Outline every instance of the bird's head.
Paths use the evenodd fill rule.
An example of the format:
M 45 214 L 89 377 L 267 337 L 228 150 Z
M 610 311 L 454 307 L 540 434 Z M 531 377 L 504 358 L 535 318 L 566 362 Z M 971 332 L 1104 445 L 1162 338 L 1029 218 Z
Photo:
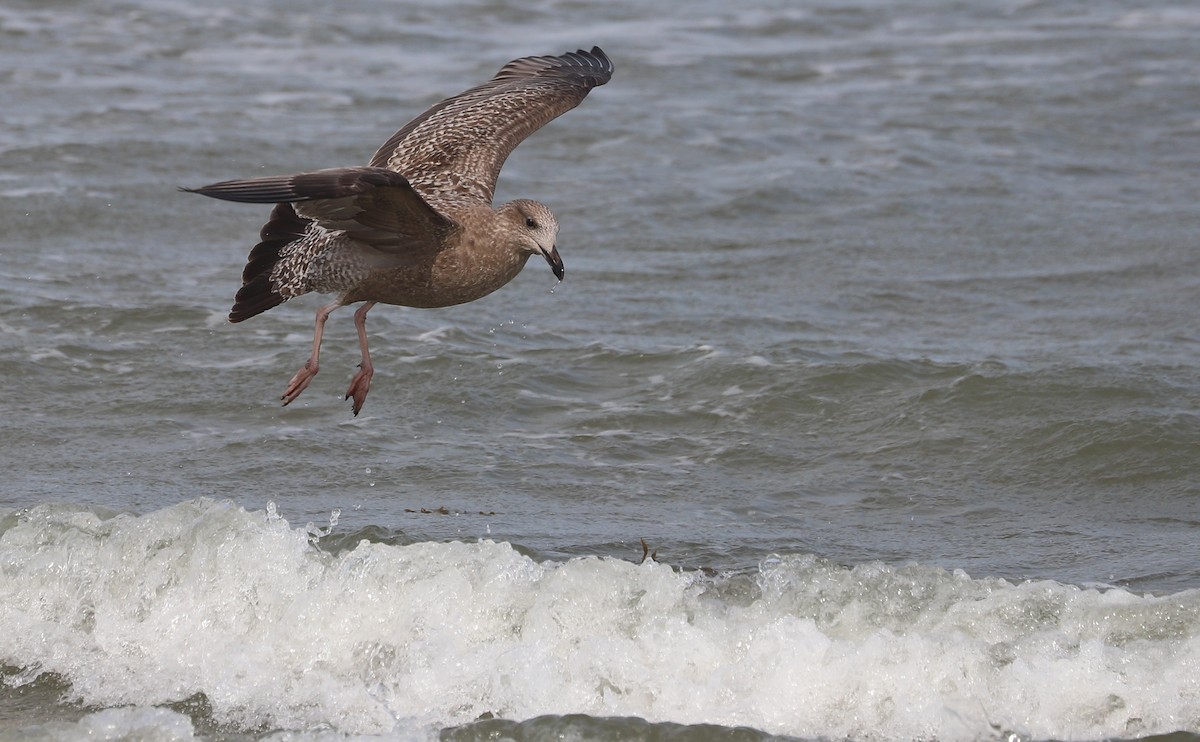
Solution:
M 558 223 L 550 209 L 542 203 L 526 199 L 520 199 L 504 204 L 500 212 L 510 224 L 519 249 L 525 252 L 542 256 L 547 262 L 557 278 L 562 281 L 565 271 L 564 264 L 556 248 L 556 241 L 558 230 Z

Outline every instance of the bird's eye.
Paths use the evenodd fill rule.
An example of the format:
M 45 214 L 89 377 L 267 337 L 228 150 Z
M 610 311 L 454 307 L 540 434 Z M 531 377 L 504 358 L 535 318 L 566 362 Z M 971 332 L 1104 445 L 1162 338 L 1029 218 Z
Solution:
M 538 228 L 538 223 L 535 219 L 531 217 L 527 217 L 525 221 L 526 228 L 534 229 Z

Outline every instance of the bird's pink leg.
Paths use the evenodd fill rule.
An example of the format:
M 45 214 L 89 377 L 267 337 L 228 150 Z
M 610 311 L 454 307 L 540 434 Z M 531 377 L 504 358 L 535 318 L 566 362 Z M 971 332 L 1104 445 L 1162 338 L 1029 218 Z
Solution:
M 369 390 L 370 382 L 373 375 L 373 367 L 370 357 L 365 326 L 366 313 L 377 303 L 373 301 L 369 301 L 355 311 L 354 322 L 359 341 L 361 353 L 361 361 L 359 370 L 354 377 L 346 394 L 346 399 L 353 398 L 352 411 L 355 416 L 361 409 Z
M 319 357 L 324 325 L 330 313 L 339 307 L 340 303 L 334 303 L 319 308 L 316 313 L 315 327 L 312 353 L 304 365 L 292 378 L 287 388 L 281 398 L 284 407 L 295 400 L 307 387 L 319 369 Z

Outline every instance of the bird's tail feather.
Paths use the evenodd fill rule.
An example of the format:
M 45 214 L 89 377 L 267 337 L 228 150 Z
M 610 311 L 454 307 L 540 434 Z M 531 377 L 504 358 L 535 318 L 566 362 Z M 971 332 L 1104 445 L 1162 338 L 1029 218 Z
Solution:
M 281 294 L 272 279 L 272 273 L 281 256 L 284 247 L 304 237 L 310 221 L 298 216 L 290 203 L 280 203 L 275 206 L 268 221 L 263 227 L 260 234 L 261 241 L 250 252 L 243 273 L 243 285 L 236 295 L 235 302 L 228 317 L 231 322 L 239 322 L 266 311 L 284 302 L 288 297 Z

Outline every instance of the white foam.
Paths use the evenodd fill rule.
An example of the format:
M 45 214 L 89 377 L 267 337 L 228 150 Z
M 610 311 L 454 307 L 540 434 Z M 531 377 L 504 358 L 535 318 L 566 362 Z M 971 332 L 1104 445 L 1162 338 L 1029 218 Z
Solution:
M 443 325 L 416 335 L 416 339 L 421 342 L 434 343 L 441 343 L 450 333 L 454 327 L 448 325 Z
M 20 738 L 26 742 L 69 742 L 75 740 L 88 740 L 92 742 L 126 742 L 133 740 L 140 742 L 185 742 L 196 739 L 191 720 L 185 715 L 165 709 L 150 707 L 124 707 L 104 710 L 86 715 L 76 722 L 59 721 L 20 729 Z
M 0 521 L 0 663 L 61 674 L 81 701 L 103 707 L 166 705 L 203 692 L 217 721 L 232 728 L 328 729 L 347 734 L 416 734 L 471 720 L 486 712 L 513 719 L 572 713 L 746 726 L 805 737 L 972 739 L 992 734 L 992 724 L 1040 738 L 1093 739 L 1200 729 L 1200 590 L 1156 598 L 1042 582 L 1015 585 L 927 567 L 841 566 L 807 555 L 767 559 L 755 575 L 710 578 L 657 564 L 594 558 L 539 564 L 503 543 L 420 543 L 403 547 L 367 542 L 333 556 L 310 543 L 325 529 L 294 528 L 278 515 L 246 511 L 228 502 L 197 500 L 146 515 L 106 517 L 75 508 L 47 505 Z M 180 719 L 165 712 L 160 722 L 186 739 Z
M 4 189 L 0 190 L 0 198 L 13 198 L 13 199 L 34 197 L 57 196 L 63 194 L 63 189 L 56 187 L 36 186 L 22 188 Z

